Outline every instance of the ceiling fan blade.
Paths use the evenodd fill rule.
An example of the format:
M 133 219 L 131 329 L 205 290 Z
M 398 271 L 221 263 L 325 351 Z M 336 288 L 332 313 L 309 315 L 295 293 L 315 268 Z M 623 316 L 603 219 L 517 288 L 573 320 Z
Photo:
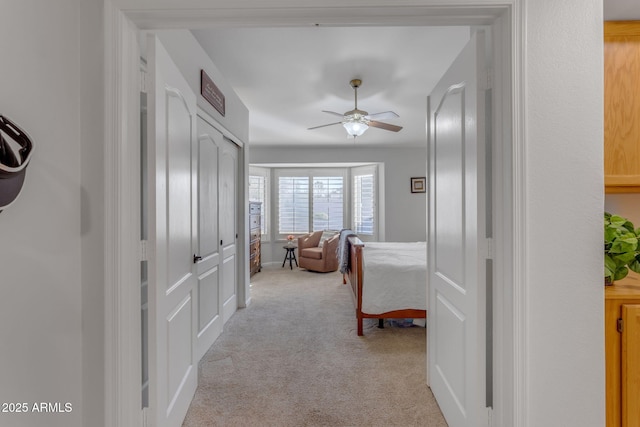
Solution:
M 336 112 L 324 110 L 322 110 L 322 112 L 334 115 L 340 117 L 344 117 L 344 114 L 341 114 Z
M 378 128 L 390 131 L 399 132 L 402 128 L 403 127 L 386 123 L 375 121 L 369 121 L 369 126 Z
M 398 114 L 392 111 L 388 111 L 384 112 L 376 113 L 369 115 L 365 117 L 370 120 L 375 119 L 388 119 L 399 118 Z
M 333 123 L 317 126 L 309 128 L 307 129 L 310 130 L 311 130 L 324 127 L 330 126 L 338 124 L 340 124 L 343 122 L 337 122 Z

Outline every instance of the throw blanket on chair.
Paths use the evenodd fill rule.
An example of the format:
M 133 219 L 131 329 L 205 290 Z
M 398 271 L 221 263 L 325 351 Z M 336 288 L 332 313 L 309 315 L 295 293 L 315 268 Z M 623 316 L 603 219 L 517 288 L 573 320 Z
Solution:
M 349 229 L 344 229 L 340 231 L 340 233 L 338 250 L 339 270 L 342 274 L 348 273 L 349 265 L 349 256 L 350 256 L 346 239 L 350 236 L 356 236 L 356 233 Z

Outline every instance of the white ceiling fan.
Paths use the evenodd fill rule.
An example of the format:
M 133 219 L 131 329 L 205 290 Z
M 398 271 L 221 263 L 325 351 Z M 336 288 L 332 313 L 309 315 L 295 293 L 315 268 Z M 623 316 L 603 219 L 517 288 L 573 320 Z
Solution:
M 350 81 L 350 86 L 354 89 L 355 99 L 355 105 L 354 109 L 343 114 L 331 111 L 321 110 L 326 113 L 341 117 L 341 121 L 308 128 L 308 130 L 311 130 L 338 124 L 342 124 L 348 132 L 348 136 L 354 138 L 361 135 L 370 127 L 374 127 L 390 131 L 396 132 L 400 131 L 403 127 L 378 121 L 375 119 L 390 119 L 397 118 L 400 116 L 392 111 L 383 112 L 372 114 L 357 108 L 357 89 L 363 82 L 359 79 L 354 79 Z

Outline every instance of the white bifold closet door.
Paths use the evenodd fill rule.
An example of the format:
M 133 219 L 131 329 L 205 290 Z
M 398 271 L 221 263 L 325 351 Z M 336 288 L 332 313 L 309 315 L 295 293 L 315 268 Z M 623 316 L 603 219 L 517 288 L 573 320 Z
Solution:
M 196 255 L 198 280 L 197 289 L 198 311 L 198 333 L 197 337 L 198 359 L 202 357 L 220 334 L 223 327 L 221 283 L 223 279 L 221 269 L 221 256 L 219 217 L 219 198 L 221 181 L 219 177 L 219 164 L 221 157 L 221 148 L 224 144 L 223 135 L 208 122 L 208 118 L 199 115 L 197 120 L 198 138 L 198 154 L 197 158 L 198 178 L 198 247 Z
M 222 288 L 223 318 L 225 323 L 237 309 L 238 305 L 237 298 L 237 259 L 236 255 L 238 234 L 237 208 L 238 202 L 238 147 L 228 139 L 224 139 L 222 145 L 219 165 L 220 193 L 220 243 L 222 255 Z
M 204 112 L 200 112 L 197 121 L 198 142 L 197 157 L 197 189 L 198 205 L 197 222 L 198 226 L 197 249 L 194 255 L 198 274 L 196 298 L 198 310 L 197 357 L 199 361 L 222 331 L 223 325 L 237 309 L 237 268 L 236 251 L 238 232 L 237 226 L 238 180 L 238 148 L 236 144 L 226 139 L 216 127 L 216 122 Z

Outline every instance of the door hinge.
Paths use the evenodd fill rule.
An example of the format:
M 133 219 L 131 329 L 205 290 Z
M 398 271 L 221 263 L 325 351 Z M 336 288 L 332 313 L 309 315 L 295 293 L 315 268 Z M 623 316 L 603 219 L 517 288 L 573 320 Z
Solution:
M 148 245 L 148 241 L 144 240 L 141 240 L 140 243 L 140 261 L 148 261 L 148 253 L 147 249 Z
M 617 321 L 617 331 L 620 333 L 624 332 L 623 331 L 623 320 L 622 318 L 618 318 Z
M 493 75 L 493 70 L 492 68 L 488 68 L 486 74 L 486 88 L 484 89 L 492 89 Z
M 148 76 L 145 70 L 140 70 L 140 92 L 147 93 L 149 88 L 148 87 Z

